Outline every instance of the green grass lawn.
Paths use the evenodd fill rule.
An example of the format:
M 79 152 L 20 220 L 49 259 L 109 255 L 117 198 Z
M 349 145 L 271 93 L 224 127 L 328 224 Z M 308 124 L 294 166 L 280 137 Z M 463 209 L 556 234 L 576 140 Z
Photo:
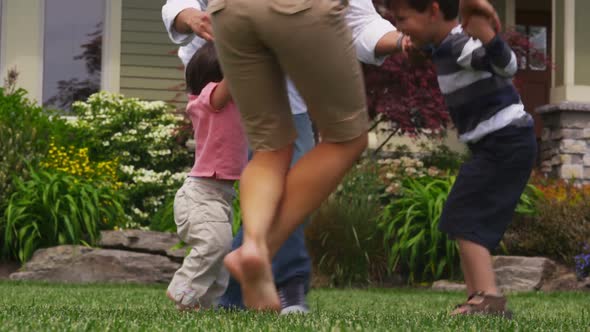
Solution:
M 449 318 L 447 313 L 453 305 L 464 299 L 461 293 L 444 293 L 425 290 L 403 289 L 337 290 L 313 290 L 308 297 L 313 312 L 305 316 L 280 317 L 272 314 L 257 314 L 249 312 L 224 312 L 178 313 L 164 295 L 165 287 L 130 285 L 61 285 L 37 283 L 26 283 L 2 281 L 0 285 L 0 331 L 191 331 L 243 330 L 268 331 L 376 331 L 426 331 L 430 330 L 465 331 L 495 330 L 504 331 L 590 331 L 590 293 L 515 294 L 510 297 L 510 304 L 516 317 L 511 321 L 494 318 L 475 317 Z

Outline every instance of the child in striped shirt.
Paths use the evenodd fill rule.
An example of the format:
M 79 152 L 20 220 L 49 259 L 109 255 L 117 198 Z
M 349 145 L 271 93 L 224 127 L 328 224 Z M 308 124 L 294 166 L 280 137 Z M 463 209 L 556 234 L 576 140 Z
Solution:
M 518 68 L 515 54 L 492 26 L 492 22 L 484 16 L 472 15 L 463 30 L 458 20 L 459 0 L 392 0 L 391 6 L 399 29 L 410 37 L 415 47 L 432 47 L 432 59 L 437 71 L 439 85 L 460 139 L 468 145 L 473 157 L 462 165 L 441 217 L 439 228 L 458 241 L 462 268 L 469 298 L 453 311 L 451 315 L 488 314 L 510 317 L 511 313 L 506 307 L 506 299 L 497 288 L 492 264 L 491 251 L 498 245 L 511 221 L 516 206 L 529 178 L 536 156 L 537 149 L 532 117 L 526 112 L 512 80 Z

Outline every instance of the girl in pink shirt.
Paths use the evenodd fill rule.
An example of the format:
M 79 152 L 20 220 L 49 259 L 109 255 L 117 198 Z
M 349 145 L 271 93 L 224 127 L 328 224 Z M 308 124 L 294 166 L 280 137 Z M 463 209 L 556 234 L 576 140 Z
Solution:
M 177 193 L 174 202 L 174 215 L 179 237 L 192 248 L 181 267 L 175 274 L 167 290 L 167 296 L 174 302 L 179 310 L 195 310 L 215 306 L 219 297 L 224 293 L 230 277 L 223 264 L 223 258 L 231 250 L 232 232 L 232 203 L 235 195 L 234 185 L 247 163 L 248 144 L 241 123 L 240 115 L 232 99 L 218 63 L 213 44 L 209 42 L 199 49 L 187 65 L 186 72 L 186 83 L 189 96 L 187 111 L 193 126 L 196 145 L 194 165 L 183 185 Z

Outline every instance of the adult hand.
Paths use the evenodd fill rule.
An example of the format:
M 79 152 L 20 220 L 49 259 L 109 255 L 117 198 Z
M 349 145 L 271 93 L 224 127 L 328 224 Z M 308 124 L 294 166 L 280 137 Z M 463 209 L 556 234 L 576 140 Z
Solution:
M 187 33 L 192 31 L 194 33 L 198 36 L 208 41 L 214 41 L 210 15 L 205 12 L 198 10 L 194 8 L 187 8 L 179 13 L 176 17 L 175 22 L 175 27 L 177 31 Z
M 462 21 L 462 26 L 465 27 L 469 25 L 469 22 L 473 15 L 482 15 L 490 19 L 493 23 L 494 30 L 498 33 L 501 29 L 501 23 L 496 11 L 492 5 L 490 4 L 488 0 L 460 0 L 460 13 Z

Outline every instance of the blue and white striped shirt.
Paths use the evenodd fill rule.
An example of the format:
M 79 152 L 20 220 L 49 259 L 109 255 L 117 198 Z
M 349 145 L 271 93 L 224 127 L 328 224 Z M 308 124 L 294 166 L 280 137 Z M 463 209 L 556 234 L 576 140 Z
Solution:
M 512 78 L 516 73 L 518 69 L 516 57 L 506 42 L 497 35 L 488 45 L 483 45 L 481 41 L 468 36 L 459 25 L 453 29 L 433 53 L 433 62 L 436 67 L 438 82 L 454 124 L 458 131 L 460 140 L 464 142 L 475 142 L 490 133 L 510 125 L 525 126 L 532 126 L 533 122 L 532 117 L 525 111 L 519 95 L 512 82 Z

